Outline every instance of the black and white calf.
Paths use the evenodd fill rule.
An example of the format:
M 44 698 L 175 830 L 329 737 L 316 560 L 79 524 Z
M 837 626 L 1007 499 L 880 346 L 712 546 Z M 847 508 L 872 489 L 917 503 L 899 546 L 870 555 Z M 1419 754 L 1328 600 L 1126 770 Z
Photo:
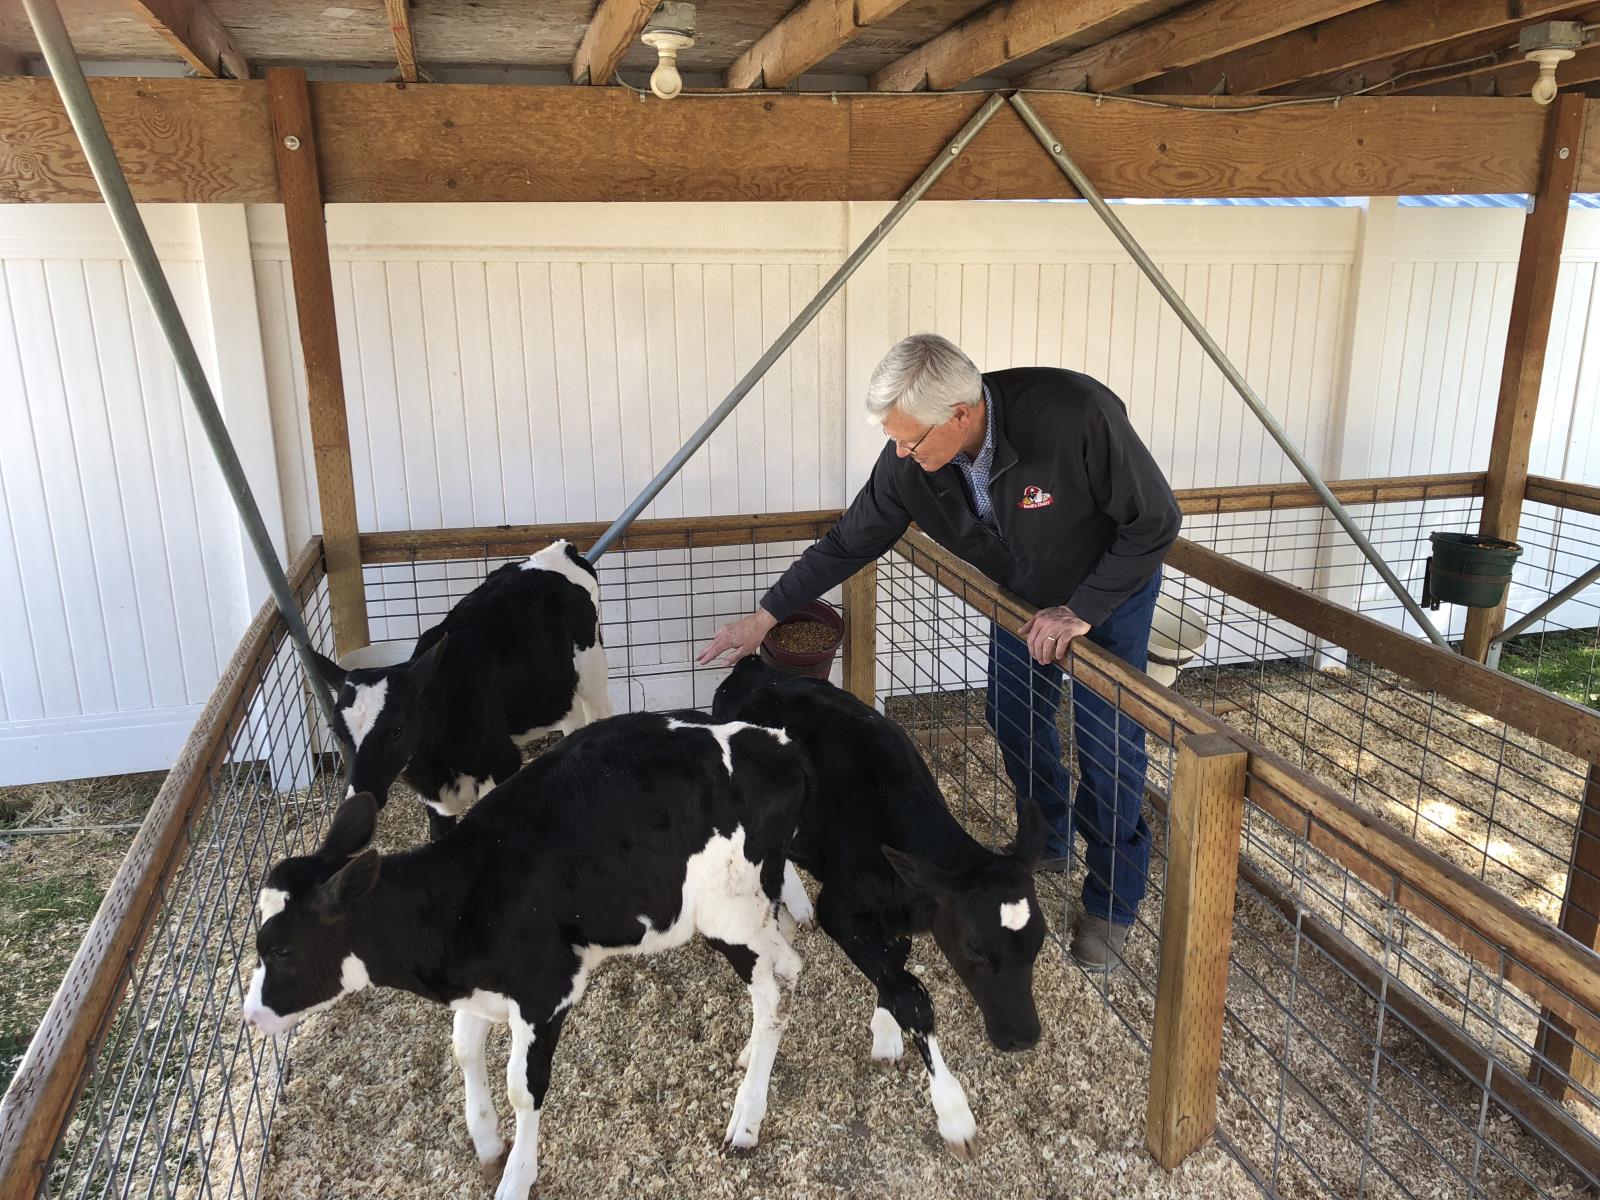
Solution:
M 323 657 L 318 660 L 325 679 L 338 690 L 336 709 L 355 755 L 347 765 L 349 793 L 370 792 L 382 803 L 396 778 L 403 777 L 428 807 L 432 837 L 438 838 L 472 803 L 520 769 L 520 746 L 551 732 L 568 733 L 611 714 L 605 652 L 600 638 L 598 584 L 593 568 L 566 540 L 557 541 L 524 561 L 499 567 L 418 639 L 410 661 L 395 667 L 345 670 Z
M 778 905 L 785 865 L 784 846 L 812 789 L 807 755 L 780 731 L 736 723 L 714 724 L 701 712 L 617 716 L 576 733 L 492 793 L 437 842 L 386 858 L 369 848 L 378 806 L 365 792 L 345 800 L 317 854 L 285 860 L 273 867 L 259 896 L 258 965 L 244 1005 L 245 1020 L 266 1033 L 282 1033 L 305 1016 L 368 984 L 397 987 L 454 1007 L 453 1047 L 464 1074 L 467 1126 L 479 1158 L 489 1172 L 505 1151 L 483 1063 L 490 1023 L 510 1023 L 512 1036 L 506 1084 L 517 1128 L 496 1200 L 522 1200 L 537 1177 L 538 1121 L 563 1020 L 583 994 L 591 971 L 607 957 L 665 951 L 699 933 L 730 962 L 749 987 L 753 1010 L 748 1063 L 725 1136 L 728 1148 L 754 1147 L 766 1109 L 768 1084 L 800 960 L 778 927 Z
M 902 1030 L 910 1033 L 930 1074 L 930 1091 L 941 1135 L 959 1157 L 973 1152 L 977 1127 L 963 1089 L 940 1055 L 929 992 L 905 966 L 914 933 L 929 931 L 980 1009 L 989 1039 L 999 1050 L 1023 1050 L 1035 1045 L 1041 1032 L 1032 992 L 1033 965 L 1048 932 L 1033 887 L 1033 872 L 1048 833 L 1041 814 L 1031 809 L 1013 849 L 998 855 L 979 844 L 955 821 L 918 750 L 899 726 L 825 681 L 783 675 L 750 656 L 739 663 L 714 694 L 715 718 L 781 726 L 811 754 L 817 784 L 790 845 L 790 858 L 822 882 L 815 909 L 821 926 L 877 989 L 878 1006 L 871 1020 L 873 1059 L 897 1060 L 903 1052 Z

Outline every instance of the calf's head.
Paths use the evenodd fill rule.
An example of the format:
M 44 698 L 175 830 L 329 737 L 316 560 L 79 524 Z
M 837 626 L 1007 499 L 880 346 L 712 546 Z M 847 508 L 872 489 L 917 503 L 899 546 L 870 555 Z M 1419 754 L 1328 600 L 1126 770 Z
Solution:
M 435 675 L 448 638 L 443 635 L 426 650 L 408 662 L 391 667 L 346 669 L 319 654 L 315 656 L 321 675 L 336 692 L 335 709 L 346 741 L 348 794 L 368 792 L 377 797 L 381 808 L 389 790 L 421 744 L 424 719 L 423 693 Z
M 283 1033 L 310 1014 L 367 985 L 369 979 L 364 961 L 353 952 L 353 922 L 359 919 L 351 910 L 377 885 L 381 860 L 377 851 L 368 847 L 374 833 L 378 807 L 372 795 L 362 792 L 343 801 L 322 846 L 314 854 L 286 859 L 273 866 L 258 896 L 257 966 L 242 1008 L 245 1022 L 267 1034 Z
M 990 1043 L 1002 1051 L 1026 1050 L 1037 1044 L 1041 1028 L 1033 996 L 1033 968 L 1048 931 L 1033 885 L 1034 869 L 1045 845 L 1048 831 L 1036 805 L 1024 807 L 1018 839 L 1011 848 L 963 871 L 952 872 L 884 845 L 881 849 L 894 869 L 912 892 L 933 903 L 935 914 L 932 931 L 938 945 L 979 1007 Z

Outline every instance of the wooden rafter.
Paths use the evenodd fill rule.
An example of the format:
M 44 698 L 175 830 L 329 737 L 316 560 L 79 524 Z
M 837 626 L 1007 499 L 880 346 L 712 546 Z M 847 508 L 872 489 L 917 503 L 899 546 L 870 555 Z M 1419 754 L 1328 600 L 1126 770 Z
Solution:
M 410 0 L 385 0 L 385 6 L 394 44 L 399 77 L 406 83 L 416 83 L 419 77 L 410 9 Z
M 855 38 L 865 28 L 891 15 L 908 0 L 804 0 L 750 47 L 729 68 L 725 83 L 729 88 L 746 89 L 758 86 L 781 88 Z
M 1172 70 L 1198 63 L 1373 4 L 1373 0 L 1224 0 L 1206 0 L 1106 40 L 1028 74 L 1020 81 L 1024 87 L 1069 89 L 1108 92 L 1124 88 Z
M 124 4 L 162 36 L 195 71 L 204 77 L 246 79 L 250 77 L 250 65 L 246 58 L 234 45 L 228 32 L 203 0 L 123 0 Z
M 870 86 L 879 91 L 947 90 L 1115 18 L 1138 5 L 1142 0 L 1081 0 L 1070 5 L 1059 0 L 1000 0 L 875 73 Z
M 26 58 L 20 52 L 6 45 L 0 44 L 0 75 L 23 75 L 26 71 Z
M 1443 81 L 1425 81 L 1419 86 L 1397 89 L 1413 95 L 1466 96 L 1521 96 L 1529 94 L 1540 70 L 1537 65 L 1514 56 L 1508 64 L 1500 68 Z M 1574 57 L 1559 64 L 1556 75 L 1558 85 L 1564 88 L 1573 88 L 1600 80 L 1600 45 L 1591 45 L 1577 51 Z
M 1344 71 L 1371 62 L 1513 23 L 1529 22 L 1574 7 L 1573 0 L 1387 0 L 1384 4 L 1344 15 L 1154 78 L 1136 89 L 1144 93 L 1179 94 L 1208 94 L 1220 89 L 1234 95 L 1253 94 Z
M 571 73 L 572 82 L 600 85 L 609 83 L 618 65 L 640 33 L 651 14 L 657 6 L 656 0 L 600 0 L 573 61 Z
M 1279 94 L 1307 95 L 1348 93 L 1360 89 L 1391 91 L 1405 91 L 1499 70 L 1524 61 L 1517 49 L 1518 30 L 1530 21 L 1520 18 L 1513 23 L 1497 25 L 1467 37 L 1445 40 L 1360 65 L 1333 75 L 1304 81 L 1276 90 Z M 1569 2 L 1559 12 L 1542 14 L 1588 21 L 1600 19 L 1600 6 L 1591 2 L 1587 8 L 1576 8 Z

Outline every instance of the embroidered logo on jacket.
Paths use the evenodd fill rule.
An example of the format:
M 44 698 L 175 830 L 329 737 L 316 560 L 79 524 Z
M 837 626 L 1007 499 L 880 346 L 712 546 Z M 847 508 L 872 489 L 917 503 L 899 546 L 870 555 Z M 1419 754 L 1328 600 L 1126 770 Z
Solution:
M 1030 485 L 1025 488 L 1018 507 L 1024 509 L 1036 509 L 1050 506 L 1054 502 L 1052 494 L 1042 490 L 1039 486 Z

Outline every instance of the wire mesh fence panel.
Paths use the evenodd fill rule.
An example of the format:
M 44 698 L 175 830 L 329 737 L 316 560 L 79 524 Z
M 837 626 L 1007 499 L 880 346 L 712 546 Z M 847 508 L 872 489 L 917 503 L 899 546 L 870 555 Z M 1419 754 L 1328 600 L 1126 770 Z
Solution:
M 1560 907 L 1562 885 L 1534 869 L 1563 874 L 1573 835 L 1575 767 L 1561 762 L 1551 784 L 1503 728 L 1487 730 L 1485 746 L 1462 745 L 1484 718 L 1404 696 L 1404 680 L 1355 659 L 1335 669 L 1341 680 L 1326 712 L 1305 677 L 1316 672 L 1317 641 L 1274 617 L 1178 576 L 1168 580 L 1168 595 L 1205 610 L 1213 640 L 1204 657 L 1180 676 L 1179 692 L 1287 757 L 1286 769 L 1323 779 L 1402 830 L 1401 845 L 1443 814 L 1428 805 L 1451 803 L 1461 810 L 1459 838 L 1472 849 L 1470 873 L 1426 857 L 1409 880 L 1345 830 L 1334 830 L 1282 797 L 1282 779 L 1250 778 L 1227 993 L 1217 1137 L 1265 1192 L 1288 1196 L 1566 1196 L 1596 1181 L 1600 1156 L 1590 1090 L 1592 1008 L 1489 933 L 1487 887 L 1461 916 L 1439 897 L 1478 880 L 1539 890 L 1543 910 Z M 1018 775 L 994 735 L 997 694 L 1029 688 L 1017 673 L 991 667 L 992 620 L 1020 615 L 993 591 L 955 585 L 906 545 L 879 567 L 878 683 L 884 706 L 923 744 L 953 809 L 980 835 L 999 843 L 1011 834 Z M 1096 991 L 1147 1055 L 1152 1044 L 1175 751 L 1183 730 L 1076 655 L 1056 726 L 1077 796 L 1084 751 L 1127 755 L 1127 746 L 1083 745 L 1071 696 L 1089 687 L 1142 721 L 1149 755 L 1142 817 L 1150 830 L 1149 886 L 1118 974 L 1096 977 Z M 1085 900 L 1083 853 L 1070 874 L 1041 877 L 1063 945 Z M 1508 858 L 1493 840 L 1514 841 L 1526 858 Z M 1528 828 L 1535 807 L 1557 826 Z M 1530 917 L 1516 937 L 1544 938 Z M 1023 781 L 1037 795 L 1045 779 Z
M 1538 914 L 1558 921 L 1568 897 L 1572 864 L 1593 849 L 1581 818 L 1592 763 L 1399 672 L 1346 651 L 1343 647 L 1205 582 L 1173 571 L 1165 588 L 1170 602 L 1203 623 L 1206 640 L 1181 677 L 1178 690 Z M 1298 510 L 1230 515 L 1229 526 L 1189 523 L 1185 535 L 1233 555 L 1245 537 L 1252 564 L 1352 609 L 1387 620 L 1396 611 L 1367 582 L 1354 577 L 1338 586 L 1326 560 L 1354 552 L 1330 547 L 1323 518 Z M 1430 529 L 1476 527 L 1476 499 L 1368 507 L 1364 518 L 1381 550 L 1397 554 L 1402 578 L 1419 577 Z
M 255 1196 L 285 1060 L 281 1043 L 250 1037 L 238 1016 L 254 959 L 255 891 L 271 862 L 312 848 L 342 790 L 336 764 L 323 752 L 296 656 L 275 613 L 242 667 L 232 702 L 214 715 L 207 754 L 184 784 L 197 797 L 177 844 L 175 868 L 158 889 L 142 949 L 126 965 L 103 1035 L 82 1068 L 84 1087 L 48 1172 L 44 1193 L 61 1197 L 114 1196 Z M 301 598 L 311 636 L 325 649 L 332 648 L 327 589 L 318 563 L 301 586 Z
M 1600 515 L 1543 503 L 1529 503 L 1524 507 L 1518 539 L 1524 550 L 1517 562 L 1507 597 L 1506 629 L 1555 600 L 1555 605 L 1506 642 L 1498 664 L 1501 670 L 1581 703 L 1600 709 L 1600 578 L 1593 575 L 1600 566 Z
M 1587 975 L 1554 969 L 1580 952 L 1547 945 L 1526 910 L 1563 923 L 1600 898 L 1574 885 L 1573 854 L 1600 831 L 1584 828 L 1585 763 L 1477 711 L 1424 690 L 1220 589 L 1172 571 L 1164 594 L 1203 615 L 1209 642 L 1178 678 L 1177 697 L 1090 654 L 1072 653 L 1065 674 L 1035 665 L 1016 638 L 1017 604 L 904 543 L 877 568 L 873 670 L 875 702 L 917 741 L 954 813 L 980 841 L 998 848 L 1015 836 L 1018 793 L 1044 808 L 1060 835 L 1076 826 L 1074 854 L 1037 878 L 1058 952 L 1068 956 L 1074 923 L 1086 907 L 1133 924 L 1117 971 L 1083 976 L 1147 1061 L 1155 1040 L 1175 770 L 1186 732 L 1231 727 L 1252 751 L 1224 1029 L 1218 1139 L 1263 1191 L 1290 1196 L 1567 1195 L 1600 1170 L 1594 1058 L 1600 1039 Z M 84 1088 L 49 1168 L 48 1195 L 253 1197 L 261 1193 L 268 1138 L 295 1042 L 248 1036 L 237 1014 L 254 962 L 255 892 L 272 861 L 314 847 L 344 787 L 336 754 L 321 730 L 280 623 L 262 628 L 192 780 L 195 802 L 149 920 L 149 932 L 83 1070 Z M 694 660 L 720 624 L 747 612 L 829 520 L 817 514 L 661 534 L 641 524 L 599 563 L 602 633 L 618 712 L 708 705 L 725 671 Z M 497 566 L 528 554 L 530 538 L 477 530 L 468 542 L 391 541 L 364 569 L 372 633 L 398 656 Z M 1328 579 L 1321 532 L 1290 510 L 1230 516 L 1229 537 L 1251 538 L 1254 559 L 1285 578 Z M 1284 791 L 1288 777 L 1346 800 L 1396 845 L 1427 847 L 1414 879 L 1343 825 L 1331 825 Z M 326 584 L 314 569 L 303 587 L 308 623 L 324 651 L 332 644 Z

